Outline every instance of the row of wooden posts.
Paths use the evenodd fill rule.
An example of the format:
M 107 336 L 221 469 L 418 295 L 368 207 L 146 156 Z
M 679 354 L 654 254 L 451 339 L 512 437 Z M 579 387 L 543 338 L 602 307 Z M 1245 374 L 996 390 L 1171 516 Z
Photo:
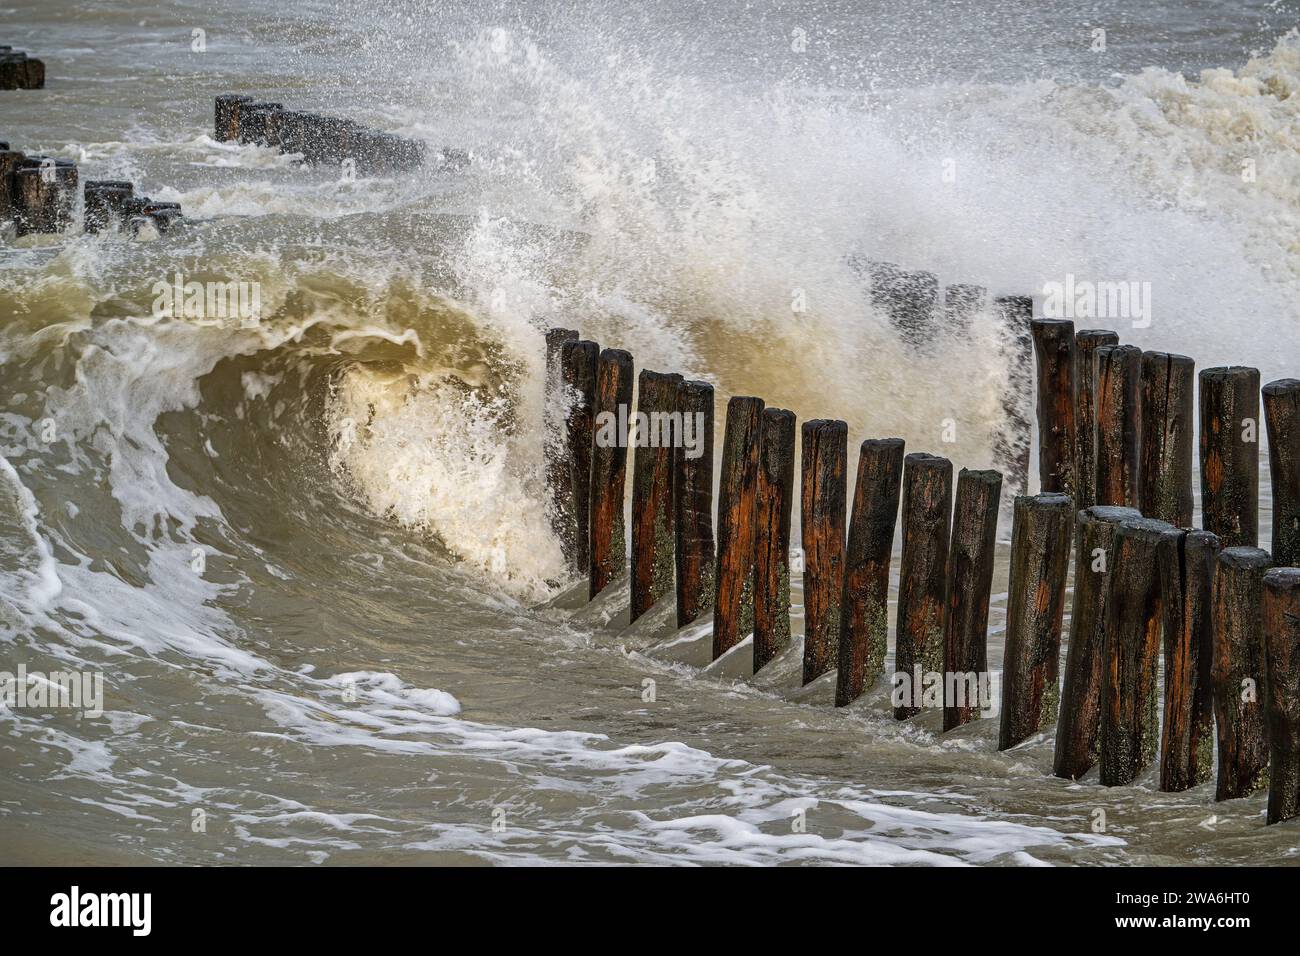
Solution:
M 46 71 L 44 61 L 30 56 L 24 51 L 15 49 L 10 45 L 0 45 L 0 91 L 44 89 Z
M 1012 748 L 1056 724 L 1054 774 L 1075 780 L 1098 764 L 1103 785 L 1131 784 L 1159 754 L 1160 789 L 1178 792 L 1210 779 L 1217 729 L 1217 800 L 1240 797 L 1269 786 L 1268 822 L 1300 816 L 1300 568 L 1300 381 L 1286 379 L 1262 388 L 1273 486 L 1273 556 L 1258 548 L 1259 371 L 1238 366 L 1199 372 L 1201 528 L 1191 528 L 1196 370 L 1190 358 L 1121 345 L 1114 331 L 1076 330 L 1069 320 L 1031 320 L 1018 296 L 1011 314 L 1022 316 L 1036 357 L 1040 494 L 1015 496 L 998 749 Z M 547 331 L 547 477 L 556 528 L 572 571 L 588 574 L 591 599 L 629 571 L 632 621 L 674 590 L 678 628 L 713 611 L 713 657 L 720 658 L 752 632 L 754 671 L 771 662 L 790 642 L 790 535 L 794 501 L 795 415 L 754 397 L 732 396 L 726 409 L 715 528 L 713 517 L 714 395 L 710 383 L 642 369 L 633 413 L 633 356 L 583 340 L 571 329 Z M 849 705 L 880 678 L 886 658 L 890 564 L 900 504 L 903 528 L 896 624 L 896 675 L 942 674 L 945 732 L 980 717 L 978 702 L 950 695 L 950 675 L 987 674 L 987 629 L 1003 474 L 961 469 L 954 493 L 952 463 L 941 456 L 905 451 L 901 438 L 863 440 L 852 499 L 847 495 L 848 427 L 842 420 L 803 422 L 800 498 L 805 633 L 803 683 L 837 668 L 835 705 Z M 677 429 L 680 416 L 698 416 L 703 426 L 694 458 L 681 440 L 627 433 L 637 414 Z M 1074 593 L 1063 681 L 1058 673 L 1071 550 L 1075 555 Z M 629 446 L 633 446 L 630 560 L 623 507 Z M 922 710 L 916 696 L 893 707 L 900 721 Z M 1163 642 L 1164 700 L 1156 699 Z

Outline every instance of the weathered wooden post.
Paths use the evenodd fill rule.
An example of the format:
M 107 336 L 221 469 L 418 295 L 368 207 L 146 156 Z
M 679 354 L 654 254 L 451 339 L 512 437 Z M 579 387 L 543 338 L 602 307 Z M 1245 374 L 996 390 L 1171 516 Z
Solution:
M 564 504 L 562 500 L 568 493 L 568 462 L 563 458 L 566 446 L 564 432 L 568 397 L 564 387 L 561 356 L 564 343 L 578 341 L 580 335 L 574 330 L 555 328 L 545 331 L 545 376 L 543 385 L 543 471 L 552 528 L 562 540 L 564 532 Z M 87 221 L 90 207 L 88 191 L 87 196 Z
M 277 117 L 284 112 L 283 104 L 272 102 L 253 102 L 239 104 L 239 142 L 263 146 L 279 147 L 279 139 Z
M 756 549 L 754 615 L 753 670 L 757 672 L 785 649 L 790 641 L 790 575 L 789 558 L 794 486 L 795 415 L 787 410 L 769 407 L 762 410 L 760 456 L 756 504 Z
M 624 350 L 606 348 L 600 354 L 597 365 L 595 401 L 595 424 L 590 503 L 590 598 L 594 599 L 608 585 L 627 572 L 627 537 L 624 511 L 627 462 L 628 414 L 633 392 L 633 358 Z
M 995 465 L 1002 473 L 1011 495 L 1027 494 L 1032 435 L 1033 347 L 1030 326 L 1033 315 L 1033 300 L 1031 296 L 1004 296 L 994 299 L 994 311 L 1001 328 L 1002 354 L 1008 368 L 1007 386 L 1002 402 L 1007 419 L 1005 426 L 994 438 L 993 447 Z
M 1270 757 L 1267 823 L 1272 824 L 1300 816 L 1300 569 L 1287 567 L 1271 569 L 1263 578 L 1263 606 L 1262 611 L 1268 675 L 1267 723 Z
M 1300 565 L 1300 379 L 1283 379 L 1266 384 L 1262 390 L 1262 400 L 1267 425 L 1272 496 L 1272 534 L 1271 549 L 1274 562 L 1279 567 Z
M 805 630 L 803 665 L 803 684 L 810 683 L 836 664 L 841 624 L 844 572 L 847 482 L 847 423 L 833 420 L 811 420 L 802 425 L 801 512 L 802 544 L 805 556 L 803 583 Z
M 673 485 L 677 627 L 685 627 L 710 608 L 714 597 L 715 548 L 713 526 L 714 392 L 713 386 L 706 381 L 683 381 L 678 387 L 677 408 L 681 416 L 683 441 L 674 448 L 674 474 Z
M 990 596 L 994 567 L 1002 475 L 996 471 L 974 471 L 962 469 L 958 476 L 948 564 L 948 578 L 943 670 L 945 679 L 944 730 L 951 730 L 976 718 L 985 702 L 979 699 L 978 688 L 988 687 L 987 632 Z
M 20 161 L 13 173 L 13 197 L 16 215 L 15 220 L 17 235 L 62 232 L 71 225 L 78 184 L 78 169 L 71 161 L 38 156 L 29 156 Z
M 1056 319 L 1037 319 L 1030 323 L 1037 361 L 1037 406 L 1040 490 L 1044 492 L 1062 492 L 1074 497 L 1077 484 L 1075 470 L 1077 463 L 1075 405 L 1076 389 L 1075 334 L 1073 321 Z
M 134 185 L 126 181 L 106 181 L 86 181 L 83 188 L 84 202 L 83 227 L 86 233 L 93 234 L 106 230 L 123 221 L 127 213 L 128 202 L 134 197 Z
M 728 404 L 725 427 L 718 498 L 717 551 L 713 632 L 713 658 L 718 658 L 740 642 L 752 630 L 755 569 L 756 508 L 763 400 L 753 397 L 732 396 Z
M 1096 505 L 1096 479 L 1097 475 L 1096 456 L 1096 350 L 1101 346 L 1118 344 L 1118 334 L 1108 330 L 1080 330 L 1075 335 L 1076 349 L 1076 449 L 1077 453 L 1076 474 L 1078 488 L 1075 498 L 1077 508 L 1081 510 Z
M 566 397 L 566 411 L 561 433 L 562 449 L 558 457 L 564 468 L 563 484 L 555 500 L 559 522 L 562 550 L 571 571 L 576 574 L 590 571 L 590 502 L 595 410 L 596 373 L 599 347 L 594 341 L 563 342 L 560 353 L 561 380 Z
M 1218 536 L 1225 549 L 1240 546 L 1255 547 L 1258 542 L 1258 500 L 1260 375 L 1257 369 L 1233 366 L 1205 369 L 1200 372 L 1200 456 L 1202 499 L 1202 526 Z
M 1001 720 L 998 750 L 1007 750 L 1030 738 L 1056 720 L 1059 704 L 1059 658 L 1074 509 L 1071 497 L 1063 493 L 1048 493 L 1035 496 L 1018 496 L 1014 503 L 1008 605 L 1002 680 Z
M 1138 489 L 1140 461 L 1140 388 L 1142 351 L 1134 345 L 1099 346 L 1095 352 L 1097 367 L 1095 402 L 1097 419 L 1096 439 L 1096 500 L 1099 505 L 1138 507 Z
M 8 143 L 0 143 L 0 224 L 15 220 L 17 213 L 14 196 L 14 175 L 17 169 L 26 157 L 22 152 L 10 149 Z
M 1100 781 L 1105 786 L 1130 784 L 1155 757 L 1158 742 L 1157 693 L 1162 607 L 1159 554 L 1168 537 L 1178 532 L 1166 522 L 1142 518 L 1123 522 L 1114 530 L 1112 564 L 1106 605 L 1105 654 L 1101 726 Z
M 1144 516 L 1168 522 L 1178 527 L 1190 527 L 1193 519 L 1192 467 L 1193 463 L 1195 364 L 1191 358 L 1181 355 L 1150 351 L 1142 354 L 1140 411 L 1141 437 L 1138 507 Z
M 1105 654 L 1106 608 L 1110 574 L 1114 558 L 1114 533 L 1120 523 L 1142 517 L 1136 509 L 1116 506 L 1093 506 L 1077 512 L 1075 524 L 1075 567 L 1073 600 L 1060 710 L 1055 741 L 1053 774 L 1064 779 L 1078 779 L 1090 770 L 1098 760 Z
M 888 438 L 862 441 L 847 542 L 837 673 L 836 706 L 848 706 L 882 673 L 887 652 L 888 626 L 889 571 L 899 506 L 904 459 L 904 439 Z
M 1218 772 L 1216 801 L 1247 796 L 1267 785 L 1269 759 L 1266 714 L 1267 683 L 1262 611 L 1264 574 L 1272 562 L 1268 553 L 1258 548 L 1243 546 L 1226 548 L 1220 553 L 1214 583 L 1212 676 L 1218 744 Z
M 679 439 L 674 433 L 673 421 L 681 375 L 642 370 L 639 375 L 632 486 L 632 570 L 630 604 L 630 619 L 634 621 L 649 610 L 663 596 L 674 589 L 674 543 L 671 487 L 673 468 L 673 448 Z
M 901 721 L 919 713 L 923 705 L 922 686 L 926 674 L 942 672 L 943 663 L 946 568 L 949 548 L 952 495 L 952 465 L 948 459 L 925 453 L 911 453 L 905 457 L 902 498 L 903 533 L 896 629 L 896 669 L 893 694 L 894 718 Z
M 242 107 L 253 102 L 252 97 L 234 94 L 222 94 L 215 97 L 215 113 L 214 138 L 220 142 L 236 141 L 240 139 L 240 115 Z
M 1161 584 L 1163 596 L 1164 665 L 1164 701 L 1161 739 L 1160 790 L 1175 793 L 1208 781 L 1212 771 L 1214 744 L 1213 696 L 1211 683 L 1213 582 L 1220 548 L 1217 537 L 1207 531 L 1179 531 L 1162 541 L 1160 557 Z

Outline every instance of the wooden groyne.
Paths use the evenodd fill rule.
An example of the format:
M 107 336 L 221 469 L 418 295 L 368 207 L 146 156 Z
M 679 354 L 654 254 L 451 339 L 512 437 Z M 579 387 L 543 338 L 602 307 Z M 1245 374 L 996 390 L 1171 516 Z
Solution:
M 44 89 L 46 74 L 45 64 L 41 59 L 29 56 L 25 51 L 15 49 L 10 45 L 0 45 L 0 91 L 27 90 Z
M 835 418 L 803 422 L 753 396 L 733 396 L 727 404 L 715 527 L 711 505 L 713 387 L 666 373 L 641 373 L 637 410 L 698 415 L 706 437 L 702 454 L 636 445 L 630 553 L 620 543 L 623 478 L 617 451 L 589 420 L 631 407 L 631 355 L 580 341 L 569 329 L 552 332 L 546 389 L 554 435 L 545 466 L 565 549 L 576 571 L 589 551 L 593 596 L 630 569 L 634 618 L 674 593 L 679 628 L 712 611 L 712 655 L 721 658 L 753 634 L 753 668 L 757 672 L 791 649 L 791 578 L 803 570 L 802 682 L 812 683 L 835 671 L 834 704 L 847 707 L 876 685 L 887 659 L 892 542 L 901 531 L 891 708 L 898 721 L 942 707 L 944 733 L 999 713 L 998 750 L 1021 747 L 1054 732 L 1052 774 L 1075 781 L 1097 769 L 1102 785 L 1123 787 L 1147 778 L 1171 793 L 1207 784 L 1218 752 L 1216 800 L 1239 798 L 1269 787 L 1269 823 L 1300 816 L 1300 570 L 1293 568 L 1300 540 L 1300 379 L 1260 384 L 1257 370 L 1242 367 L 1196 370 L 1192 358 L 1124 345 L 1113 330 L 1077 330 L 1066 320 L 1028 320 L 1029 298 L 1009 296 L 995 306 L 1025 319 L 1009 325 L 1005 355 L 1037 354 L 1020 383 L 1037 397 L 1040 494 L 1013 496 L 1006 634 L 999 701 L 978 696 L 988 686 L 987 629 L 1004 473 L 961 469 L 954 486 L 950 459 L 905 449 L 902 439 L 861 440 L 853 488 L 848 487 L 848 426 Z M 932 278 L 876 263 L 877 294 L 903 340 L 923 350 L 926 336 L 975 309 L 984 290 L 945 288 L 942 313 Z M 1261 396 L 1270 443 L 1276 513 L 1274 545 L 1288 566 L 1258 548 L 1258 436 Z M 1201 418 L 1202 527 L 1194 527 L 1193 416 Z M 1062 641 L 1071 556 L 1075 572 L 1068 640 Z M 801 550 L 789 549 L 796 493 L 801 517 Z M 1005 404 L 1009 417 L 1023 400 L 1012 395 Z

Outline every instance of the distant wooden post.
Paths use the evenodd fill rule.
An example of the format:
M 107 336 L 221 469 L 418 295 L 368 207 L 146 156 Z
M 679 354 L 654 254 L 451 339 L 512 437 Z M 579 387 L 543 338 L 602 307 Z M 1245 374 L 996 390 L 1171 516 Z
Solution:
M 129 201 L 134 197 L 134 185 L 127 181 L 97 181 L 93 180 L 84 182 L 83 191 L 84 200 L 83 217 L 83 231 L 88 234 L 95 234 L 121 223 L 125 218 Z
M 1037 405 L 1040 490 L 1044 492 L 1061 492 L 1074 496 L 1078 482 L 1075 473 L 1077 463 L 1075 405 L 1076 395 L 1075 332 L 1072 320 L 1041 319 L 1030 322 L 1037 361 Z
M 1077 454 L 1076 473 L 1078 488 L 1075 498 L 1077 508 L 1081 510 L 1097 505 L 1096 490 L 1097 467 L 1096 462 L 1096 434 L 1097 426 L 1095 394 L 1096 390 L 1096 350 L 1101 346 L 1119 344 L 1117 333 L 1107 330 L 1080 330 L 1075 335 L 1076 349 L 1076 450 Z
M 810 683 L 836 664 L 841 624 L 844 572 L 847 481 L 847 425 L 844 421 L 812 420 L 802 425 L 801 514 L 802 545 L 805 555 L 803 582 L 805 629 L 803 664 L 803 684 Z
M 16 231 L 18 236 L 36 233 L 57 233 L 65 231 L 71 224 L 76 195 L 78 191 L 78 169 L 73 163 L 48 157 L 32 156 L 21 160 L 12 175 Z
M 627 462 L 628 414 L 633 392 L 633 358 L 627 351 L 607 348 L 601 352 L 597 364 L 595 410 L 595 437 L 592 456 L 591 508 L 590 598 L 594 599 L 607 586 L 627 572 L 627 538 L 624 512 Z
M 1157 688 L 1160 647 L 1162 600 L 1158 555 L 1170 536 L 1178 532 L 1168 523 L 1144 518 L 1121 523 L 1115 530 L 1106 611 L 1105 655 L 1101 727 L 1100 780 L 1106 786 L 1130 784 L 1155 757 L 1158 743 Z
M 789 559 L 794 485 L 795 415 L 787 410 L 769 407 L 763 410 L 756 509 L 756 586 L 754 602 L 753 670 L 757 672 L 782 652 L 790 644 L 790 572 Z
M 1002 680 L 1001 720 L 998 750 L 1005 750 L 1022 743 L 1056 720 L 1059 704 L 1059 658 L 1074 509 L 1071 497 L 1060 492 L 1016 497 L 1014 504 L 1008 606 Z
M 940 673 L 943 666 L 945 594 L 952 497 L 952 465 L 948 459 L 924 453 L 910 453 L 905 458 L 902 498 L 903 534 L 896 630 L 896 666 L 894 694 L 894 717 L 898 720 L 908 719 L 921 711 L 923 684 L 926 673 Z
M 1193 520 L 1192 466 L 1195 419 L 1195 362 L 1187 356 L 1149 351 L 1142 354 L 1140 411 L 1141 441 L 1139 476 L 1139 508 L 1144 516 L 1168 522 L 1178 527 L 1189 527 Z
M 543 470 L 546 487 L 547 505 L 553 530 L 563 543 L 566 523 L 566 503 L 571 491 L 569 483 L 569 463 L 565 457 L 567 446 L 565 433 L 568 399 L 564 384 L 562 361 L 562 349 L 565 343 L 579 341 L 578 331 L 557 328 L 545 331 L 545 376 L 543 384 Z M 87 193 L 87 220 L 89 220 L 89 193 Z
M 948 564 L 948 579 L 943 671 L 945 676 L 944 731 L 950 730 L 977 718 L 985 702 L 974 696 L 977 688 L 990 686 L 987 680 L 987 630 L 990 598 L 996 551 L 996 537 L 1002 477 L 997 471 L 974 471 L 962 469 L 958 476 Z
M 1141 426 L 1140 411 L 1141 350 L 1134 345 L 1099 346 L 1095 351 L 1097 370 L 1095 402 L 1097 418 L 1096 443 L 1096 498 L 1099 505 L 1138 507 Z
M 1007 489 L 1013 496 L 1027 493 L 1032 438 L 1033 348 L 1030 326 L 1033 315 L 1033 300 L 1031 296 L 1004 296 L 994 299 L 994 311 L 1001 328 L 1001 352 L 1008 369 L 1007 385 L 1002 401 L 1006 422 L 994 437 L 993 448 L 995 467 L 1003 473 Z
M 237 141 L 240 137 L 240 111 L 244 104 L 252 104 L 252 97 L 234 94 L 223 94 L 215 97 L 215 113 L 214 138 L 218 141 Z
M 673 481 L 677 626 L 683 628 L 712 607 L 714 595 L 715 550 L 713 528 L 714 386 L 702 381 L 685 381 L 679 385 L 677 407 L 681 415 L 683 441 L 674 449 L 674 477 Z
M 1110 574 L 1114 558 L 1114 532 L 1120 523 L 1142 517 L 1136 509 L 1112 506 L 1093 506 L 1077 512 L 1075 524 L 1075 572 L 1069 636 L 1060 710 L 1055 741 L 1053 774 L 1064 779 L 1078 779 L 1090 770 L 1098 760 L 1105 654 L 1106 608 Z
M 1258 369 L 1234 366 L 1205 369 L 1200 372 L 1200 453 L 1203 527 L 1218 536 L 1225 549 L 1240 546 L 1255 547 L 1258 542 L 1258 500 L 1260 377 Z
M 1283 379 L 1266 384 L 1262 390 L 1264 412 L 1267 424 L 1272 495 L 1272 538 L 1271 545 L 1274 562 L 1279 567 L 1300 565 L 1300 379 Z
M 26 157 L 22 152 L 10 149 L 8 143 L 0 143 L 0 170 L 0 224 L 15 220 L 17 215 L 14 191 L 14 174 Z
M 987 299 L 987 288 L 978 285 L 968 284 L 953 284 L 946 287 L 944 291 L 944 328 L 949 335 L 967 333 Z
M 1167 792 L 1178 792 L 1208 781 L 1212 771 L 1214 744 L 1213 696 L 1211 683 L 1213 582 L 1219 551 L 1218 539 L 1208 531 L 1179 531 L 1162 542 L 1160 565 L 1163 599 L 1164 667 L 1164 700 L 1161 738 L 1160 789 Z
M 590 567 L 590 504 L 595 408 L 596 376 L 599 348 L 595 342 L 579 341 L 562 343 L 560 361 L 562 382 L 568 403 L 561 433 L 563 446 L 558 458 L 563 465 L 564 481 L 555 500 L 563 554 L 572 573 L 587 573 Z
M 1227 547 L 1219 555 L 1214 588 L 1213 625 L 1214 654 L 1212 675 L 1218 744 L 1218 772 L 1216 801 L 1247 796 L 1267 785 L 1269 759 L 1266 714 L 1266 676 L 1262 610 L 1264 576 L 1271 563 L 1270 555 L 1259 548 Z
M 862 441 L 846 548 L 844 592 L 839 643 L 836 706 L 848 706 L 881 675 L 887 653 L 889 573 L 900 499 L 904 457 L 904 439 L 890 438 Z
M 1268 736 L 1270 751 L 1270 786 L 1266 821 L 1271 824 L 1300 816 L 1300 569 L 1287 567 L 1270 570 L 1263 579 L 1263 627 L 1267 654 L 1268 680 Z
M 743 639 L 753 628 L 753 599 L 755 584 L 755 543 L 761 420 L 764 404 L 760 398 L 732 396 L 727 408 L 718 497 L 717 556 L 715 579 L 716 588 L 713 627 L 713 658 L 718 658 Z
M 632 485 L 632 570 L 629 620 L 635 621 L 674 587 L 674 544 L 671 487 L 673 468 L 673 447 L 678 439 L 674 432 L 673 421 L 681 375 L 642 370 L 639 375 L 636 435 Z M 639 434 L 643 426 L 648 433 Z

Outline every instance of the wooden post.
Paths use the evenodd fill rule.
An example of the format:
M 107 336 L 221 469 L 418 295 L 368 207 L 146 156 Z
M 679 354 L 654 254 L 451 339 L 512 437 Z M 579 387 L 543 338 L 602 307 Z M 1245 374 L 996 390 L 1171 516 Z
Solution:
M 0 149 L 0 224 L 15 220 L 17 216 L 17 208 L 15 203 L 14 182 L 14 175 L 16 171 L 26 157 L 22 152 L 10 149 L 8 144 L 4 143 Z
M 1300 566 L 1300 379 L 1281 379 L 1265 385 L 1261 391 L 1268 435 L 1270 472 L 1272 492 L 1272 554 L 1276 566 Z
M 18 236 L 36 233 L 55 233 L 65 231 L 71 224 L 78 184 L 78 172 L 75 165 L 66 160 L 37 156 L 24 158 L 13 172 L 13 197 L 16 215 L 15 220 Z
M 242 107 L 253 102 L 252 97 L 234 94 L 223 94 L 215 97 L 215 112 L 214 139 L 223 142 L 240 140 L 240 115 Z
M 1119 344 L 1116 332 L 1105 330 L 1081 330 L 1076 333 L 1076 410 L 1075 414 L 1077 463 L 1075 473 L 1078 484 L 1075 499 L 1077 509 L 1082 510 L 1096 505 L 1096 440 L 1096 349 L 1102 346 Z
M 947 334 L 954 335 L 967 333 L 987 299 L 987 289 L 982 286 L 970 284 L 951 284 L 944 289 L 944 330 Z
M 754 604 L 753 670 L 757 672 L 785 649 L 790 641 L 790 578 L 789 557 L 793 499 L 795 432 L 795 415 L 786 409 L 765 408 L 762 414 L 760 458 L 756 504 L 756 586 Z
M 134 188 L 132 183 L 125 181 L 86 181 L 83 188 L 84 202 L 83 228 L 86 233 L 93 234 L 106 230 L 123 221 L 127 212 L 127 204 L 134 196 Z
M 1271 569 L 1263 578 L 1263 622 L 1268 674 L 1267 728 L 1270 752 L 1270 784 L 1266 822 L 1272 824 L 1300 816 L 1300 569 L 1287 567 Z
M 1112 564 L 1106 605 L 1105 656 L 1101 725 L 1100 780 L 1105 787 L 1132 783 L 1157 754 L 1157 687 L 1160 647 L 1162 604 L 1159 555 L 1162 548 L 1168 548 L 1168 538 L 1179 533 L 1170 524 L 1145 518 L 1123 522 L 1114 530 Z
M 937 277 L 934 273 L 923 271 L 899 271 L 895 281 L 895 299 L 894 321 L 904 341 L 916 346 L 928 346 L 934 335 L 937 302 L 939 289 Z
M 1001 431 L 993 438 L 994 465 L 1002 472 L 1009 491 L 1013 496 L 1027 493 L 1032 438 L 1033 348 L 1030 326 L 1033 315 L 1033 299 L 1029 296 L 1004 296 L 994 299 L 994 310 L 1001 328 L 1001 351 L 1008 368 L 1007 386 L 1002 401 L 1006 421 Z
M 714 592 L 715 549 L 713 529 L 714 397 L 713 385 L 702 381 L 683 381 L 678 387 L 677 408 L 681 415 L 683 441 L 674 449 L 674 476 L 673 483 L 677 626 L 684 627 L 712 607 Z
M 543 469 L 550 520 L 554 532 L 563 541 L 566 518 L 566 500 L 570 494 L 569 475 L 569 464 L 564 456 L 567 446 L 565 439 L 565 427 L 569 397 L 565 389 L 562 365 L 562 348 L 566 343 L 579 341 L 578 331 L 555 328 L 545 331 L 545 376 L 543 384 Z
M 733 396 L 728 402 L 718 497 L 717 553 L 713 631 L 713 658 L 718 658 L 742 640 L 752 630 L 755 569 L 755 531 L 759 456 L 763 400 L 752 397 Z
M 681 375 L 642 370 L 639 377 L 632 487 L 632 541 L 631 620 L 635 621 L 674 587 L 674 542 L 671 488 L 673 468 L 673 448 L 678 441 L 673 421 Z
M 1267 739 L 1265 647 L 1262 629 L 1263 578 L 1272 561 L 1268 553 L 1256 547 L 1225 547 L 1219 556 L 1214 585 L 1213 610 L 1213 660 L 1212 675 L 1218 744 L 1218 772 L 1216 801 L 1247 796 L 1267 785 L 1269 756 Z
M 1113 542 L 1115 530 L 1120 523 L 1142 517 L 1135 508 L 1109 506 L 1093 506 L 1077 512 L 1075 524 L 1075 566 L 1073 600 L 1060 710 L 1056 734 L 1053 774 L 1064 779 L 1078 779 L 1090 770 L 1098 761 L 1105 653 L 1106 606 L 1114 550 Z
M 1234 366 L 1205 369 L 1200 372 L 1200 452 L 1202 503 L 1202 526 L 1217 535 L 1225 548 L 1242 546 L 1255 547 L 1258 542 L 1258 499 L 1260 376 L 1258 369 Z
M 279 146 L 276 117 L 283 112 L 283 104 L 272 102 L 252 102 L 239 104 L 239 142 L 250 143 L 262 146 Z
M 1050 493 L 1016 497 L 1014 504 L 1007 619 L 1002 680 L 1001 720 L 998 750 L 1006 750 L 1029 739 L 1056 720 L 1059 704 L 1059 658 L 1074 509 L 1072 499 L 1064 493 Z
M 987 687 L 987 630 L 991 587 L 994 570 L 1002 475 L 995 471 L 974 471 L 962 469 L 958 476 L 948 564 L 948 581 L 943 670 L 945 676 L 944 731 L 950 730 L 977 718 L 984 702 L 971 696 L 977 687 Z M 949 691 L 960 691 L 962 698 L 958 699 Z
M 1139 474 L 1139 508 L 1144 516 L 1168 522 L 1177 527 L 1189 527 L 1193 520 L 1192 465 L 1193 461 L 1195 362 L 1187 356 L 1150 351 L 1142 354 L 1140 411 L 1141 443 Z
M 1030 322 L 1037 361 L 1037 407 L 1040 491 L 1045 492 L 1062 492 L 1074 497 L 1077 484 L 1075 469 L 1077 465 L 1075 404 L 1076 395 L 1075 332 L 1072 320 L 1042 319 Z
M 946 568 L 949 548 L 952 495 L 952 465 L 948 459 L 924 453 L 911 453 L 905 457 L 902 498 L 903 533 L 896 629 L 896 672 L 894 676 L 894 718 L 900 720 L 907 719 L 920 712 L 922 704 L 922 684 L 927 673 L 941 672 L 943 665 Z
M 862 441 L 846 548 L 844 589 L 838 659 L 836 706 L 847 706 L 881 675 L 887 653 L 889 573 L 899 506 L 904 459 L 904 439 L 888 438 Z
M 588 572 L 590 565 L 590 507 L 592 461 L 594 435 L 596 373 L 599 347 L 594 341 L 563 342 L 560 357 L 561 377 L 566 397 L 566 413 L 561 435 L 563 446 L 558 458 L 563 465 L 565 482 L 555 500 L 559 521 L 562 550 L 571 572 L 577 574 Z
M 1096 441 L 1096 500 L 1099 505 L 1138 507 L 1138 487 L 1140 460 L 1140 408 L 1141 350 L 1134 345 L 1099 346 L 1095 351 L 1097 370 L 1095 401 L 1097 418 Z
M 590 503 L 590 598 L 594 599 L 606 587 L 627 572 L 627 536 L 624 510 L 627 466 L 628 414 L 633 392 L 633 358 L 624 350 L 607 348 L 601 352 L 597 364 L 595 400 L 595 424 Z
M 847 480 L 847 423 L 833 420 L 812 420 L 802 425 L 801 512 L 802 545 L 805 555 L 803 582 L 805 629 L 803 664 L 803 684 L 810 683 L 836 664 L 841 625 L 844 574 Z
M 1163 603 L 1164 663 L 1164 700 L 1161 739 L 1160 790 L 1176 793 L 1209 780 L 1213 761 L 1213 701 L 1211 685 L 1212 645 L 1212 590 L 1219 549 L 1218 539 L 1210 532 L 1180 530 L 1163 540 L 1159 557 Z

